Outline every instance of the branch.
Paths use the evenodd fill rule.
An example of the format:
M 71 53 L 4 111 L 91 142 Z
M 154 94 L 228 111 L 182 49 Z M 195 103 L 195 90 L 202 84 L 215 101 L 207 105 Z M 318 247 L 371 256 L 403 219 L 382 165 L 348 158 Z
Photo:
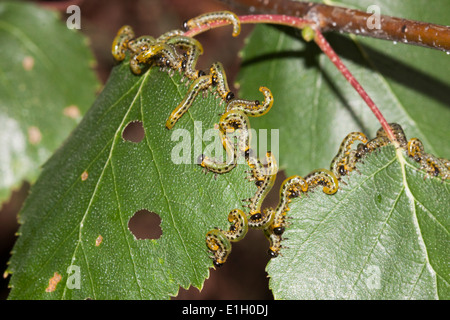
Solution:
M 368 20 L 372 15 L 371 13 L 340 7 L 302 1 L 280 0 L 218 0 L 236 7 L 239 7 L 253 14 L 261 13 L 270 14 L 280 14 L 292 16 L 314 21 L 322 32 L 331 31 L 336 31 L 348 33 L 386 40 L 406 43 L 439 50 L 450 52 L 450 27 L 400 18 L 381 15 L 379 28 L 368 29 Z

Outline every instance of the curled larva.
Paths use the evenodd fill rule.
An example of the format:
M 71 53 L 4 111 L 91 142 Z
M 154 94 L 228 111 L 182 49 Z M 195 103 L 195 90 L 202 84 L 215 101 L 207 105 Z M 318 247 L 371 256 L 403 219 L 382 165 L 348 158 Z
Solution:
M 144 65 L 140 64 L 137 58 L 141 53 L 149 49 L 150 46 L 155 44 L 157 42 L 156 41 L 153 37 L 149 36 L 142 36 L 140 37 L 132 40 L 128 42 L 128 47 L 129 49 L 132 54 L 130 61 L 130 67 L 133 73 L 136 74 L 141 74 L 143 66 Z
M 225 262 L 227 258 L 231 251 L 231 243 L 227 238 L 221 231 L 217 229 L 213 229 L 206 234 L 206 244 L 210 251 L 214 254 L 211 258 L 213 259 L 214 266 L 219 267 Z
M 231 242 L 239 241 L 244 238 L 248 230 L 248 225 L 247 218 L 244 212 L 238 209 L 235 209 L 230 212 L 228 216 L 228 220 L 231 224 L 228 231 L 224 231 L 219 229 L 215 229 L 210 231 L 206 234 L 206 242 L 207 246 L 214 256 L 212 256 L 214 265 L 218 267 L 225 263 L 227 258 L 231 251 Z
M 299 197 L 301 193 L 305 193 L 310 187 L 306 179 L 298 175 L 294 175 L 284 180 L 281 186 L 280 191 L 280 197 L 279 202 L 275 211 L 275 217 L 274 222 L 275 224 L 283 219 L 289 209 L 289 204 L 292 198 Z
M 410 157 L 421 164 L 421 169 L 424 169 L 428 175 L 436 177 L 440 176 L 444 179 L 448 179 L 450 177 L 449 162 L 447 159 L 439 158 L 425 152 L 424 147 L 421 141 L 417 138 L 413 138 L 408 141 L 407 146 L 407 152 Z
M 237 161 L 237 152 L 234 143 L 231 141 L 221 132 L 222 143 L 227 154 L 227 160 L 223 161 L 216 159 L 211 158 L 202 154 L 198 159 L 198 163 L 206 170 L 217 174 L 221 174 L 229 172 L 236 167 Z
M 225 235 L 230 241 L 235 242 L 239 241 L 243 239 L 247 233 L 248 229 L 248 222 L 246 214 L 242 210 L 238 209 L 235 209 L 230 212 L 228 216 L 228 220 L 231 224 L 231 225 L 228 231 L 222 231 Z
M 363 143 L 367 143 L 368 139 L 363 133 L 359 132 L 352 132 L 345 137 L 340 146 L 338 152 L 331 162 L 330 169 L 335 175 L 338 178 L 349 173 L 349 168 L 347 167 L 348 161 L 348 157 L 350 153 L 352 145 L 357 141 L 361 141 Z
M 200 15 L 194 18 L 188 20 L 183 23 L 183 27 L 186 31 L 197 27 L 201 27 L 205 25 L 208 26 L 217 22 L 222 21 L 226 21 L 233 25 L 233 31 L 232 36 L 237 37 L 240 33 L 241 28 L 239 19 L 236 14 L 229 11 L 219 11 L 217 12 L 212 12 Z
M 203 71 L 197 71 L 195 68 L 199 57 L 203 52 L 203 48 L 200 42 L 194 38 L 183 36 L 177 35 L 167 40 L 167 44 L 171 44 L 181 48 L 187 52 L 184 55 L 184 59 L 182 60 L 181 69 L 184 73 L 187 78 L 191 80 L 195 80 L 197 78 L 202 75 Z
M 129 41 L 128 43 L 128 47 L 133 54 L 139 54 L 144 51 L 148 50 L 150 46 L 156 44 L 156 40 L 153 37 L 149 36 L 141 36 L 137 38 Z
M 236 99 L 232 100 L 227 104 L 226 111 L 235 110 L 239 110 L 243 112 L 249 116 L 256 117 L 261 116 L 267 113 L 271 108 L 273 104 L 273 96 L 271 92 L 268 88 L 262 86 L 258 90 L 263 93 L 264 97 L 264 101 L 262 103 L 258 100 L 254 100 Z
M 175 124 L 190 107 L 197 96 L 202 90 L 208 89 L 211 85 L 211 78 L 209 75 L 205 75 L 198 78 L 191 84 L 185 97 L 180 103 L 173 111 L 166 122 L 166 129 L 172 129 Z
M 407 140 L 403 130 L 401 126 L 399 124 L 395 123 L 390 123 L 388 124 L 392 130 L 395 139 L 401 148 L 405 148 L 407 144 Z M 384 128 L 381 127 L 376 133 L 376 137 L 382 137 L 386 139 L 388 139 L 387 135 L 384 129 Z
M 138 54 L 136 58 L 139 63 L 148 63 L 153 61 L 157 61 L 155 59 L 157 56 L 159 59 L 158 63 L 163 66 L 171 67 L 171 69 L 178 70 L 181 68 L 182 60 L 181 56 L 179 55 L 174 46 L 162 43 L 155 43 L 157 44 L 150 45 L 147 50 L 143 51 L 139 54 Z
M 238 157 L 249 152 L 250 144 L 250 135 L 249 126 L 250 128 L 248 117 L 243 113 L 239 111 L 230 111 L 222 116 L 219 122 L 220 134 L 223 146 L 227 154 L 227 161 L 225 162 L 202 155 L 200 161 L 200 165 L 207 170 L 219 174 L 225 173 L 231 171 L 236 166 L 236 162 Z M 233 143 L 236 138 L 237 140 L 237 144 Z
M 282 250 L 282 232 L 284 232 L 284 226 L 280 227 L 273 228 L 273 224 L 269 228 L 264 229 L 264 235 L 265 235 L 269 242 L 269 246 L 268 253 L 270 257 L 270 258 L 274 258 L 278 256 L 280 253 L 281 248 Z M 274 230 L 282 230 L 280 235 Z
M 261 183 L 257 181 L 263 180 L 269 175 L 276 175 L 278 171 L 277 165 L 276 163 L 276 159 L 274 155 L 271 151 L 266 152 L 265 163 L 262 163 L 260 159 L 254 156 L 252 149 L 247 152 L 247 162 L 251 170 L 247 172 L 251 173 L 250 177 L 245 177 L 250 181 L 255 181 L 256 186 Z
M 220 118 L 219 122 L 219 126 L 223 134 L 225 134 L 227 139 L 232 139 L 232 134 L 237 131 L 238 145 L 238 150 L 242 152 L 248 151 L 250 147 L 250 125 L 248 117 L 243 113 L 239 111 L 231 111 L 226 113 Z
M 112 46 L 112 54 L 115 60 L 117 61 L 121 61 L 125 59 L 125 53 L 127 49 L 128 45 L 128 43 L 134 36 L 134 32 L 132 28 L 128 25 L 124 25 L 126 26 L 121 27 L 113 41 Z
M 308 184 L 309 188 L 311 189 L 317 186 L 323 186 L 323 191 L 327 194 L 333 194 L 337 192 L 339 184 L 338 185 L 338 180 L 334 173 L 326 169 L 316 169 L 310 173 L 306 176 L 304 178 Z
M 254 172 L 258 172 L 255 176 L 257 189 L 254 196 L 244 200 L 250 202 L 246 206 L 250 209 L 249 226 L 253 228 L 265 228 L 272 222 L 274 215 L 274 211 L 268 209 L 261 211 L 261 207 L 265 198 L 272 188 L 276 180 L 277 166 L 275 158 L 271 152 L 266 152 L 266 165 L 264 165 L 260 162 L 257 163 L 258 168 L 254 167 Z
M 278 256 L 281 246 L 282 234 L 284 233 L 286 226 L 286 215 L 289 210 L 289 204 L 294 197 L 299 197 L 301 193 L 306 193 L 309 187 L 307 181 L 303 178 L 301 176 L 295 175 L 284 180 L 280 189 L 280 199 L 277 207 L 274 212 L 273 222 L 264 229 L 264 233 L 268 239 L 270 245 L 268 253 L 272 257 Z
M 211 76 L 212 86 L 215 86 L 218 93 L 223 100 L 227 102 L 234 98 L 234 94 L 230 91 L 227 80 L 226 74 L 224 70 L 223 66 L 220 62 L 216 62 L 211 65 L 210 72 Z
M 177 36 L 170 37 L 166 42 L 167 44 L 174 45 L 181 48 L 181 49 L 185 50 L 189 53 L 191 51 L 195 48 L 199 51 L 200 54 L 203 54 L 203 47 L 199 41 L 194 38 L 181 35 L 175 35 Z
M 450 172 L 445 164 L 437 157 L 433 155 L 426 153 L 425 152 L 422 156 L 421 164 L 421 168 L 425 170 L 429 176 L 438 177 L 440 176 L 443 180 L 450 178 Z
M 291 201 L 292 198 L 300 196 L 300 194 L 306 192 L 310 186 L 307 179 L 297 175 L 294 175 L 284 180 L 281 186 L 280 191 L 280 197 L 278 205 L 276 209 L 277 215 L 285 215 L 286 211 L 288 211 L 288 205 Z

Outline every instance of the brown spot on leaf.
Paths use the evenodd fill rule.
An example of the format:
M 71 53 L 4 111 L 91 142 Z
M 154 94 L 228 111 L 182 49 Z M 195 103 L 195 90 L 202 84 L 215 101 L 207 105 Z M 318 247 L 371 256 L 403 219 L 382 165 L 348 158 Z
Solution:
M 32 126 L 28 128 L 28 138 L 30 143 L 34 145 L 38 144 L 42 139 L 42 135 L 40 129 L 34 126 Z
M 24 69 L 24 70 L 29 71 L 33 69 L 35 60 L 34 59 L 33 57 L 29 56 L 25 56 L 23 60 L 22 61 L 22 65 Z
M 74 119 L 78 119 L 81 115 L 81 113 L 79 109 L 76 105 L 70 105 L 63 110 L 63 114 L 68 117 Z
M 97 247 L 102 243 L 103 239 L 104 238 L 100 235 L 99 235 L 96 240 L 95 242 L 95 246 L 97 246 Z
M 44 290 L 47 292 L 54 292 L 56 289 L 56 287 L 61 280 L 62 278 L 62 276 L 56 272 L 55 272 L 52 278 L 50 278 L 48 287 Z
M 84 171 L 81 175 L 81 180 L 83 181 L 87 180 L 88 176 L 88 172 L 86 171 Z

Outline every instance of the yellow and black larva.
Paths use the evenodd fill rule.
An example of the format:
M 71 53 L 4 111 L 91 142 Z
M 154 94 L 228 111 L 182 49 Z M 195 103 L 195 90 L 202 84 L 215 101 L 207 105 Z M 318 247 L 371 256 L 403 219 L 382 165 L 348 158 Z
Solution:
M 167 32 L 155 39 L 150 36 L 142 36 L 133 40 L 134 36 L 134 32 L 130 26 L 126 25 L 119 30 L 112 44 L 112 55 L 116 61 L 121 61 L 125 59 L 125 54 L 127 50 L 130 52 L 130 67 L 133 73 L 138 75 L 141 74 L 143 69 L 156 64 L 171 73 L 175 71 L 183 72 L 184 77 L 192 81 L 199 80 L 189 86 L 189 91 L 183 100 L 172 113 L 167 122 L 167 129 L 172 128 L 180 117 L 185 113 L 194 101 L 199 92 L 213 87 L 219 95 L 224 101 L 229 102 L 234 98 L 234 94 L 229 90 L 225 72 L 220 62 L 213 63 L 208 76 L 203 70 L 196 70 L 196 65 L 199 57 L 203 52 L 203 47 L 196 39 L 184 36 L 184 31 L 180 30 L 174 30 Z M 234 32 L 233 34 L 237 36 L 240 31 L 240 25 L 239 20 L 233 12 L 214 12 L 199 16 L 186 22 L 185 27 L 199 26 L 206 25 L 219 21 L 228 21 L 233 24 Z M 184 53 L 180 53 L 178 49 L 184 50 Z M 201 78 L 206 76 L 209 78 Z
M 356 150 L 352 149 L 343 157 L 339 159 L 339 153 L 332 162 L 330 170 L 339 178 L 342 176 L 347 174 L 355 169 L 357 164 L 365 155 L 391 143 L 384 129 L 380 128 L 377 132 L 375 138 L 365 142 L 363 141 L 365 136 L 361 133 L 352 133 L 347 136 L 342 143 L 341 146 L 351 142 L 352 139 L 360 140 L 363 143 L 359 143 Z M 401 149 L 406 148 L 406 138 L 402 128 L 398 123 L 390 123 L 389 125 L 394 133 L 394 137 Z M 358 135 L 362 135 L 359 138 Z
M 283 182 L 280 191 L 280 199 L 277 208 L 265 208 L 261 213 L 261 204 L 267 194 L 264 189 L 258 189 L 254 197 L 244 200 L 249 202 L 248 227 L 262 229 L 269 242 L 268 254 L 272 257 L 278 256 L 282 247 L 283 234 L 287 225 L 287 215 L 291 199 L 320 187 L 324 193 L 331 195 L 338 191 L 339 184 L 338 177 L 355 169 L 356 165 L 365 155 L 391 143 L 383 129 L 379 129 L 374 139 L 368 140 L 364 133 L 354 132 L 346 136 L 341 145 L 338 153 L 331 163 L 330 170 L 324 169 L 314 170 L 303 178 L 299 176 L 290 177 Z M 436 157 L 425 152 L 422 143 L 416 138 L 407 141 L 402 128 L 397 124 L 390 124 L 397 142 L 401 149 L 406 149 L 410 157 L 421 164 L 421 168 L 425 170 L 428 175 L 435 177 L 439 176 L 443 179 L 450 179 L 450 160 Z M 275 177 L 264 176 L 270 171 L 269 166 L 262 165 L 260 160 L 256 158 L 249 152 L 248 160 L 251 176 L 246 178 L 260 187 Z M 223 264 L 231 249 L 231 243 L 227 241 L 219 245 L 215 243 L 221 254 L 215 257 L 215 265 L 218 257 Z M 361 142 L 356 149 L 351 149 L 356 140 Z M 345 171 L 338 170 L 340 165 L 344 166 Z M 268 153 L 265 158 L 270 158 L 272 154 Z M 221 237 L 216 237 L 214 241 L 219 241 Z
M 280 189 L 280 198 L 276 209 L 274 210 L 270 208 L 268 210 L 273 212 L 273 222 L 264 229 L 264 233 L 269 242 L 269 248 L 268 252 L 271 258 L 278 256 L 282 247 L 281 244 L 282 236 L 286 227 L 286 217 L 287 213 L 290 209 L 289 204 L 293 198 L 298 197 L 303 193 L 307 192 L 309 187 L 307 181 L 300 176 L 294 175 L 284 180 Z
M 307 183 L 310 190 L 318 186 L 322 186 L 323 191 L 327 194 L 333 194 L 337 192 L 339 187 L 338 180 L 334 173 L 329 170 L 325 169 L 316 169 L 304 177 Z
M 211 76 L 212 86 L 216 86 L 216 90 L 221 98 L 225 101 L 228 102 L 234 98 L 234 93 L 231 92 L 229 88 L 225 72 L 223 66 L 220 62 L 216 62 L 211 65 L 210 72 Z
M 399 124 L 395 123 L 391 123 L 387 124 L 389 125 L 393 132 L 395 141 L 397 142 L 400 148 L 405 148 L 407 144 L 407 140 L 402 127 Z M 382 127 L 376 131 L 376 137 L 380 138 L 384 138 L 388 139 L 388 137 L 384 129 Z
M 128 47 L 128 43 L 134 36 L 134 32 L 132 28 L 128 25 L 124 25 L 126 26 L 121 27 L 113 41 L 112 46 L 112 54 L 115 60 L 117 61 L 121 61 L 125 59 L 125 54 Z
M 188 91 L 184 98 L 172 112 L 166 122 L 166 129 L 172 129 L 175 124 L 187 111 L 190 107 L 198 94 L 202 91 L 208 89 L 211 85 L 211 78 L 208 74 L 197 78 L 190 86 Z
M 217 174 L 225 173 L 231 171 L 236 165 L 238 157 L 249 152 L 250 146 L 250 126 L 248 118 L 243 112 L 231 110 L 233 111 L 225 113 L 221 118 L 219 122 L 220 134 L 223 146 L 227 154 L 227 161 L 224 162 L 219 159 L 213 159 L 202 154 L 199 162 L 201 166 L 207 170 Z M 237 140 L 237 143 L 234 142 L 236 136 Z
M 349 170 L 348 163 L 348 158 L 350 154 L 352 145 L 357 141 L 361 141 L 363 143 L 367 143 L 368 139 L 363 133 L 359 132 L 352 132 L 346 136 L 342 142 L 339 148 L 337 155 L 333 159 L 331 163 L 330 169 L 338 179 L 342 176 L 347 175 Z
M 157 60 L 160 65 L 164 67 L 168 67 L 173 70 L 180 70 L 182 63 L 182 58 L 175 48 L 175 47 L 165 43 L 157 43 L 149 46 L 148 50 L 145 50 L 138 54 L 136 59 L 139 63 L 144 64 L 150 63 L 154 61 L 155 57 L 158 57 L 159 60 Z
M 233 110 L 239 110 L 243 112 L 249 116 L 256 117 L 264 115 L 270 110 L 273 104 L 273 96 L 271 92 L 267 87 L 261 86 L 258 90 L 263 93 L 264 97 L 264 101 L 262 103 L 258 100 L 253 100 L 235 99 L 228 103 L 226 108 L 226 112 Z
M 254 182 L 257 188 L 254 196 L 245 200 L 249 209 L 248 215 L 238 208 L 229 213 L 228 220 L 231 224 L 229 230 L 213 229 L 206 234 L 206 243 L 213 256 L 215 266 L 220 266 L 225 262 L 231 250 L 231 242 L 239 241 L 245 236 L 249 227 L 262 229 L 270 244 L 269 253 L 272 258 L 278 256 L 282 247 L 282 236 L 287 225 L 287 215 L 291 199 L 321 186 L 324 193 L 332 195 L 338 191 L 338 179 L 355 169 L 357 164 L 365 155 L 391 143 L 386 133 L 382 128 L 378 130 L 374 139 L 370 140 L 362 133 L 353 132 L 345 138 L 330 166 L 330 170 L 324 169 L 315 170 L 304 177 L 294 176 L 284 180 L 280 190 L 280 201 L 275 209 L 271 208 L 262 209 L 262 204 L 273 185 L 276 177 L 277 167 L 274 157 L 269 151 L 266 156 L 266 164 L 262 164 L 260 160 L 252 155 L 250 148 L 249 123 L 247 116 L 262 116 L 272 108 L 273 97 L 269 89 L 265 87 L 258 89 L 264 94 L 264 101 L 254 100 L 234 99 L 234 94 L 230 91 L 223 66 L 218 61 L 210 66 L 209 74 L 195 69 L 199 57 L 203 52 L 203 48 L 197 40 L 184 36 L 184 31 L 174 30 L 165 33 L 156 39 L 150 36 L 144 36 L 134 39 L 134 32 L 130 26 L 123 26 L 118 32 L 112 44 L 112 54 L 115 60 L 120 61 L 125 59 L 127 50 L 130 54 L 130 67 L 133 73 L 140 74 L 144 68 L 157 64 L 170 72 L 178 71 L 191 81 L 188 93 L 171 114 L 165 126 L 171 129 L 192 104 L 198 94 L 213 89 L 227 104 L 225 114 L 221 117 L 219 125 L 222 143 L 231 160 L 224 162 L 202 156 L 201 165 L 208 170 L 218 174 L 228 172 L 236 166 L 236 158 L 241 155 L 245 155 L 251 175 L 248 179 Z M 430 176 L 450 179 L 450 160 L 436 157 L 425 152 L 422 143 L 416 138 L 407 141 L 400 124 L 390 123 L 395 139 L 401 149 L 405 149 L 410 157 L 421 164 L 421 168 Z M 227 21 L 233 25 L 233 36 L 240 34 L 240 23 L 238 17 L 230 12 L 216 12 L 206 14 L 187 21 L 184 25 L 185 30 L 214 24 L 219 21 Z M 242 131 L 235 144 L 235 137 L 228 134 Z M 360 142 L 356 149 L 352 148 L 356 140 Z
M 141 74 L 142 70 L 146 66 L 140 63 L 137 58 L 141 53 L 149 49 L 150 46 L 156 43 L 156 41 L 153 37 L 149 36 L 142 36 L 132 40 L 128 42 L 128 47 L 132 55 L 130 59 L 130 68 L 134 74 Z M 152 64 L 147 64 L 148 67 Z
M 229 89 L 225 72 L 221 63 L 217 62 L 212 64 L 210 68 L 210 74 L 201 76 L 195 79 L 184 98 L 172 113 L 165 124 L 168 129 L 172 129 L 175 124 L 181 117 L 191 106 L 197 96 L 201 91 L 209 89 L 211 87 L 216 87 L 219 94 L 222 99 L 227 102 L 234 98 L 234 94 Z M 195 71 L 190 73 L 195 77 Z M 184 66 L 182 61 L 180 67 Z M 191 66 L 188 68 L 192 69 Z
M 220 11 L 218 12 L 212 12 L 200 15 L 194 18 L 188 20 L 183 23 L 183 28 L 187 31 L 197 27 L 201 27 L 205 25 L 208 26 L 216 22 L 221 21 L 227 21 L 233 25 L 233 31 L 232 36 L 237 37 L 240 33 L 241 28 L 240 21 L 237 15 L 232 12 L 228 11 Z
M 276 179 L 276 175 L 278 170 L 275 157 L 271 152 L 266 152 L 266 163 L 265 165 L 258 161 L 253 165 L 252 172 L 254 173 L 253 177 L 257 186 L 257 190 L 253 197 L 242 200 L 250 203 L 245 205 L 250 210 L 248 221 L 251 228 L 263 229 L 273 222 L 274 215 L 271 210 L 265 210 L 261 211 L 262 204 L 267 195 L 274 185 Z M 255 162 L 249 158 L 248 164 Z
M 426 153 L 423 146 L 422 142 L 417 138 L 411 138 L 407 143 L 407 151 L 409 156 L 417 162 L 421 164 L 421 169 L 425 170 L 429 176 L 438 177 L 440 176 L 443 180 L 450 178 L 450 170 L 449 166 L 450 162 L 449 160 L 443 158 L 439 158 L 433 155 Z
M 366 154 L 378 149 L 391 143 L 384 129 L 381 128 L 376 131 L 376 137 L 364 144 L 359 144 L 357 148 L 358 152 L 356 156 L 361 157 Z M 399 124 L 395 123 L 390 123 L 389 125 L 393 131 L 395 139 L 398 143 L 401 148 L 406 147 L 406 138 L 402 128 Z
M 181 35 L 177 35 L 169 38 L 166 43 L 170 45 L 174 45 L 181 48 L 186 51 L 183 57 L 181 64 L 181 71 L 183 71 L 185 76 L 190 80 L 194 80 L 203 75 L 203 71 L 198 71 L 195 69 L 199 56 L 203 54 L 203 48 L 200 42 L 194 38 L 188 37 Z
M 235 209 L 230 212 L 228 216 L 228 221 L 232 224 L 227 232 L 217 228 L 210 231 L 206 234 L 206 244 L 210 251 L 214 254 L 211 258 L 212 258 L 215 266 L 220 267 L 226 260 L 228 256 L 231 251 L 231 242 L 236 242 L 241 240 L 246 234 L 248 230 L 248 223 L 247 218 L 245 214 L 241 209 Z

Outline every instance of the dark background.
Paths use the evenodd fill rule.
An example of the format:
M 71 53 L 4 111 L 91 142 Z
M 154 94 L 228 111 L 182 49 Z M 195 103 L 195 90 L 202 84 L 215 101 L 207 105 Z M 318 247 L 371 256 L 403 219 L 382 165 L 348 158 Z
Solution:
M 123 25 L 128 24 L 132 26 L 137 36 L 146 34 L 156 36 L 173 29 L 180 29 L 183 21 L 206 12 L 222 10 L 230 10 L 240 13 L 214 0 L 133 0 L 129 1 L 117 0 L 76 0 L 74 1 L 34 1 L 39 4 L 61 12 L 61 19 L 64 23 L 69 16 L 66 12 L 66 8 L 73 3 L 81 8 L 81 32 L 90 39 L 90 46 L 97 62 L 95 69 L 101 82 L 105 83 L 114 64 L 110 50 L 112 41 L 118 29 Z M 206 280 L 201 291 L 196 288 L 180 289 L 178 296 L 172 299 L 272 299 L 273 297 L 268 287 L 268 279 L 264 268 L 269 260 L 267 253 L 268 243 L 261 231 L 250 230 L 245 239 L 233 245 L 233 251 L 226 264 L 217 270 L 211 269 L 210 278 Z M 210 31 L 197 37 L 202 44 L 205 50 L 198 63 L 198 69 L 205 69 L 215 61 L 221 61 L 225 68 L 231 89 L 240 63 L 238 55 L 246 36 L 251 30 L 252 26 L 243 26 L 240 36 L 236 38 L 231 37 L 231 26 Z M 0 271 L 3 275 L 16 238 L 15 234 L 18 228 L 17 215 L 29 191 L 29 184 L 25 182 L 19 190 L 14 191 L 10 199 L 0 207 Z M 8 286 L 9 277 L 0 277 L 0 299 L 6 299 L 9 291 Z M 139 230 L 144 238 L 146 232 L 151 233 L 156 224 L 149 221 L 139 221 L 138 226 L 147 226 L 148 230 Z M 275 206 L 279 192 L 272 192 L 273 196 L 269 198 L 265 205 Z M 277 191 L 285 176 L 280 173 L 273 191 Z

